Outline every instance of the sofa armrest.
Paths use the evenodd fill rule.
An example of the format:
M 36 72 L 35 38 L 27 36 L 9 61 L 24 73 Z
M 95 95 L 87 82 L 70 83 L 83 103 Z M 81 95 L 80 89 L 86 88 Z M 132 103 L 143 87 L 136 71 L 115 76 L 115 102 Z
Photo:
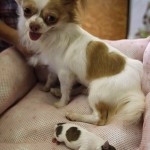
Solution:
M 150 92 L 146 97 L 146 108 L 144 118 L 143 128 L 142 139 L 140 147 L 140 150 L 149 150 L 150 148 Z
M 27 65 L 23 57 L 13 48 L 9 48 L 1 53 L 0 54 L 0 114 L 1 114 L 16 101 L 20 99 L 22 97 L 34 86 L 36 82 L 36 78 L 34 75 L 33 69 Z

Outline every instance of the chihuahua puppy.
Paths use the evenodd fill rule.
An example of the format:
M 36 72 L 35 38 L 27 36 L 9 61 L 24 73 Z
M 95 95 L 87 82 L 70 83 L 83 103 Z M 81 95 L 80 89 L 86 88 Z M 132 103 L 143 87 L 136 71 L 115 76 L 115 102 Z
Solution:
M 74 150 L 116 150 L 113 146 L 108 143 L 108 141 L 105 141 L 101 138 L 90 132 L 85 129 L 84 129 L 77 125 L 68 123 L 60 123 L 56 125 L 54 131 L 54 137 L 53 142 L 58 144 L 62 142 L 63 142 L 67 145 L 66 146 Z
M 73 84 L 77 81 L 89 88 L 88 89 L 88 101 L 93 113 L 88 115 L 80 114 L 71 112 L 67 112 L 66 117 L 71 120 L 85 122 L 98 125 L 104 125 L 113 119 L 119 119 L 125 123 L 135 123 L 139 121 L 144 111 L 145 102 L 144 101 L 145 97 L 141 89 L 142 63 L 136 60 L 129 58 L 123 54 L 117 49 L 109 45 L 104 41 L 88 33 L 80 26 L 77 15 L 78 15 L 78 2 L 81 2 L 84 7 L 85 5 L 85 0 L 43 0 L 45 1 L 37 0 L 16 0 L 19 6 L 20 16 L 18 26 L 21 42 L 24 45 L 28 48 L 34 50 L 35 55 L 30 58 L 30 63 L 33 65 L 40 63 L 48 66 L 50 71 L 53 73 L 53 77 L 57 76 L 60 82 L 60 86 L 62 95 L 60 100 L 54 104 L 57 108 L 67 105 L 70 99 L 70 92 Z

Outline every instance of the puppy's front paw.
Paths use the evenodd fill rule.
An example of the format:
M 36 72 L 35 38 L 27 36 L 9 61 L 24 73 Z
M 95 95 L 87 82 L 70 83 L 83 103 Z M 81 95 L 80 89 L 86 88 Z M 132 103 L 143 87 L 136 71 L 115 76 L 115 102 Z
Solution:
M 51 94 L 56 97 L 61 97 L 62 96 L 61 93 L 60 88 L 51 88 L 50 91 Z
M 49 92 L 50 90 L 50 88 L 45 86 L 41 86 L 39 89 L 44 92 Z
M 53 104 L 56 108 L 60 108 L 66 106 L 66 104 L 60 100 L 60 101 L 57 102 Z
M 72 121 L 76 121 L 76 118 L 74 113 L 70 111 L 68 113 L 67 111 L 65 115 L 68 120 Z

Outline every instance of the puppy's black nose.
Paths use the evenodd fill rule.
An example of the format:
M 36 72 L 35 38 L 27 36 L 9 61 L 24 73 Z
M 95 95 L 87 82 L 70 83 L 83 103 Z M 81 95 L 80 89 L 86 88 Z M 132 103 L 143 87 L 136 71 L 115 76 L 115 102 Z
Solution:
M 36 32 L 38 32 L 40 30 L 41 26 L 40 25 L 35 23 L 31 23 L 30 26 L 31 31 Z

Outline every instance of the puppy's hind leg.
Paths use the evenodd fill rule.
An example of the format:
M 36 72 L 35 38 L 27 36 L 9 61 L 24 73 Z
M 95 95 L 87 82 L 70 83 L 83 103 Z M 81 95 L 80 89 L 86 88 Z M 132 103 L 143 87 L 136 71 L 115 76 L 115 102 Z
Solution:
M 72 87 L 75 82 L 75 78 L 74 74 L 73 74 L 69 71 L 65 70 L 61 70 L 58 75 L 58 76 L 60 83 L 61 93 L 62 95 L 60 101 L 59 101 L 55 103 L 54 104 L 55 107 L 58 108 L 62 107 L 68 104 L 68 103 L 70 99 L 70 94 Z
M 90 89 L 88 98 L 89 104 L 93 112 L 92 114 L 88 115 L 75 113 L 71 112 L 67 112 L 66 114 L 66 118 L 73 121 L 77 121 L 84 122 L 97 125 L 105 125 L 107 123 L 108 119 L 108 115 L 112 115 L 110 110 L 112 110 L 109 108 L 111 108 L 108 104 L 103 101 L 99 100 L 100 99 L 99 92 L 100 91 L 96 92 L 95 92 L 94 88 L 93 91 Z M 109 113 L 111 114 L 108 114 Z
M 66 117 L 68 120 L 75 121 L 83 122 L 97 125 L 98 120 L 99 122 L 99 117 L 97 113 L 95 112 L 91 113 L 93 114 L 88 115 L 82 114 L 71 112 L 67 112 L 66 115 Z
M 77 121 L 84 122 L 97 125 L 105 125 L 107 121 L 108 115 L 108 108 L 109 108 L 106 104 L 101 102 L 102 103 L 95 104 L 95 102 L 93 100 L 94 97 L 89 96 L 88 99 L 89 97 L 89 103 L 92 109 L 93 113 L 89 115 L 82 114 L 71 112 L 67 112 L 66 114 L 66 118 L 73 121 Z
M 41 89 L 41 91 L 48 92 L 49 92 L 52 85 L 57 81 L 57 77 L 54 73 L 50 72 L 48 75 L 46 83 Z
M 106 124 L 108 121 L 108 111 L 109 113 L 107 105 L 103 103 L 99 103 L 101 104 L 96 105 L 96 110 L 94 107 L 93 111 L 94 110 L 92 114 L 91 115 L 77 114 L 79 113 L 67 112 L 66 114 L 66 118 L 73 121 L 77 121 L 84 122 L 97 125 L 101 126 Z

